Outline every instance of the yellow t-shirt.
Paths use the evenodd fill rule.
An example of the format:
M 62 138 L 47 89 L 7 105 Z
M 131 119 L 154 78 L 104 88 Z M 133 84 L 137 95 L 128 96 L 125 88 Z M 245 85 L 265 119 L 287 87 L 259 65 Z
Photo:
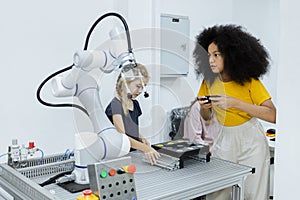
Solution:
M 248 103 L 258 105 L 271 98 L 270 94 L 268 92 L 260 80 L 253 79 L 252 78 L 250 82 L 246 82 L 243 86 L 233 81 L 227 82 L 223 82 L 217 77 L 211 86 L 211 88 L 204 80 L 202 83 L 199 90 L 198 95 L 199 96 L 225 94 L 241 100 Z M 244 123 L 252 118 L 250 115 L 237 109 L 233 108 L 229 108 L 225 110 L 220 108 L 216 106 L 213 106 L 216 116 L 219 122 L 225 126 L 236 126 Z

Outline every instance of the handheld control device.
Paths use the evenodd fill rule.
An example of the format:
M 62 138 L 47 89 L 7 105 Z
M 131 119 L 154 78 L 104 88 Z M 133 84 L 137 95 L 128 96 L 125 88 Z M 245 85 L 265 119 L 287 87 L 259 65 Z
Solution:
M 205 104 L 211 103 L 213 101 L 209 98 L 214 97 L 221 97 L 218 95 L 208 95 L 199 99 L 202 101 L 208 100 L 207 101 Z

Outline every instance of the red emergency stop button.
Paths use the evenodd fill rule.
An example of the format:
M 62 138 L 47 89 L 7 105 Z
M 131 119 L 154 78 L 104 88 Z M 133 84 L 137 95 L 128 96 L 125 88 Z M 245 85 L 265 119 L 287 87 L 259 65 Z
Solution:
M 86 189 L 88 190 L 85 190 L 82 192 L 84 196 L 88 196 L 92 194 L 92 190 Z

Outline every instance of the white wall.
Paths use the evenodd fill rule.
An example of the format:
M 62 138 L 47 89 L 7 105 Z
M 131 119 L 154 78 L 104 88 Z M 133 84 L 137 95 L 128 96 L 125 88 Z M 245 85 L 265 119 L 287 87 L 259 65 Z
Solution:
M 299 199 L 299 185 L 300 175 L 299 168 L 300 164 L 299 147 L 300 136 L 299 131 L 299 115 L 300 111 L 299 104 L 299 89 L 300 83 L 299 74 L 300 58 L 298 55 L 300 43 L 299 34 L 300 36 L 300 28 L 299 19 L 300 15 L 298 11 L 300 6 L 299 2 L 295 0 L 282 0 L 280 3 L 280 52 L 278 69 L 277 100 L 277 109 L 278 113 L 277 122 L 278 131 L 277 132 L 275 158 L 275 200 L 288 199 Z
M 270 71 L 266 74 L 264 76 L 262 80 L 272 97 L 272 100 L 276 106 L 277 100 L 277 73 L 279 54 L 279 16 L 279 0 L 263 0 L 265 1 L 255 0 L 250 1 L 244 0 L 233 0 L 233 22 L 241 25 L 245 27 L 247 31 L 248 31 L 256 37 L 260 39 L 261 42 L 266 48 L 269 53 L 271 61 L 270 64 Z M 261 121 L 265 128 L 266 129 L 271 128 L 275 128 L 274 124 L 263 121 Z
M 100 1 L 96 0 L 80 1 L 69 0 L 61 1 L 57 0 L 45 1 L 32 0 L 24 1 L 23 0 L 2 2 L 0 9 L 0 17 L 1 35 L 0 39 L 1 69 L 2 69 L 0 82 L 1 88 L 1 112 L 0 116 L 1 126 L 0 155 L 7 152 L 7 146 L 11 144 L 11 140 L 15 138 L 19 139 L 19 143 L 28 144 L 28 141 L 33 140 L 46 153 L 62 152 L 67 148 L 73 148 L 73 138 L 74 132 L 73 113 L 71 109 L 65 109 L 49 108 L 39 104 L 36 98 L 36 90 L 41 81 L 51 73 L 71 64 L 73 53 L 78 49 L 82 49 L 86 35 L 91 25 L 99 16 L 108 11 L 113 10 L 113 4 L 109 1 Z M 108 24 L 104 23 L 101 27 L 104 26 L 105 30 L 97 29 L 91 39 L 90 46 L 97 44 L 97 40 L 108 38 L 107 29 Z M 52 97 L 49 87 L 46 86 L 42 95 L 45 100 L 57 102 L 58 100 Z M 72 99 L 63 99 L 63 101 L 69 102 Z M 1 161 L 6 160 L 2 157 Z

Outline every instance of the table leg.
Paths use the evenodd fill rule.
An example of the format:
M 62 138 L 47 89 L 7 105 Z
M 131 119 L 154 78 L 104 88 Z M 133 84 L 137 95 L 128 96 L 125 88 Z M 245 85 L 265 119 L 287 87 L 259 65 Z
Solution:
M 232 187 L 232 200 L 244 200 L 244 179 L 240 180 L 238 184 L 237 184 Z

